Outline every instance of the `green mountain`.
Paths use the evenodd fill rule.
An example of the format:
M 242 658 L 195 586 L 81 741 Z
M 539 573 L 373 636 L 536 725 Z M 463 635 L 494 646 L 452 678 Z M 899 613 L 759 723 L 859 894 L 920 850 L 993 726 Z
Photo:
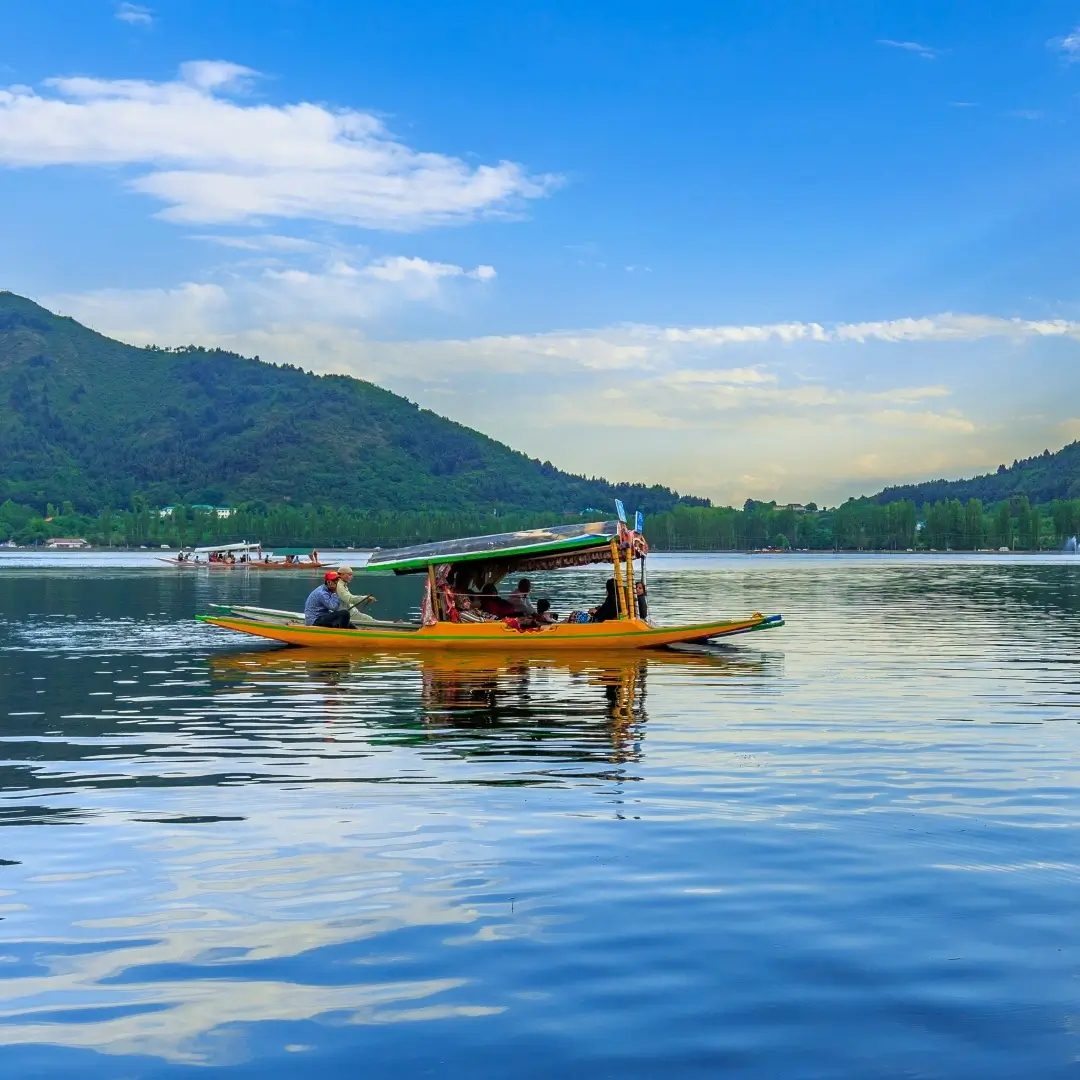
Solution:
M 529 510 L 561 512 L 611 506 L 614 498 L 655 513 L 679 504 L 707 505 L 709 500 L 684 498 L 666 487 L 622 484 L 567 474 L 367 382 L 343 376 L 317 376 L 290 365 L 276 365 L 218 350 L 138 348 L 115 341 L 10 292 L 0 292 L 0 499 L 35 505 L 70 501 L 80 512 L 127 505 L 135 494 L 152 504 L 328 503 L 379 510 Z
M 967 479 L 949 481 L 943 479 L 887 488 L 871 498 L 882 505 L 902 500 L 911 500 L 918 504 L 956 499 L 964 502 L 977 497 L 984 505 L 1026 495 L 1031 503 L 1048 503 L 1056 499 L 1080 499 L 1080 442 L 1073 442 L 1055 453 L 1045 449 L 1041 455 L 1022 460 L 1014 460 L 1011 466 L 1000 465 L 995 472 Z

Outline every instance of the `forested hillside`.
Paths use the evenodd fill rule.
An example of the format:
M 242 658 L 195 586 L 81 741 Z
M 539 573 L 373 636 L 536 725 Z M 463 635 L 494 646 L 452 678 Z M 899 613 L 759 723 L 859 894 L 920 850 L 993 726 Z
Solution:
M 963 502 L 978 498 L 984 505 L 1025 495 L 1033 503 L 1046 504 L 1058 499 L 1072 499 L 1080 497 L 1080 442 L 1075 442 L 1054 453 L 1045 449 L 1041 455 L 1013 462 L 1011 466 L 1000 465 L 995 472 L 967 479 L 949 481 L 944 479 L 886 488 L 873 498 L 883 504 L 904 500 L 921 503 L 958 499 Z
M 1054 550 L 1080 534 L 1080 500 L 1057 500 L 1044 507 L 1032 506 L 1025 496 L 985 508 L 978 499 L 941 501 L 919 507 L 907 500 L 882 505 L 869 499 L 851 500 L 831 510 L 749 502 L 743 509 L 678 505 L 674 509 L 645 517 L 645 535 L 656 550 L 780 550 L 843 551 Z M 551 524 L 551 513 L 519 511 L 493 516 L 490 511 L 356 511 L 334 506 L 279 506 L 266 510 L 246 505 L 225 519 L 210 510 L 179 506 L 165 516 L 136 497 L 130 510 L 107 510 L 98 515 L 79 515 L 70 504 L 45 506 L 45 515 L 10 501 L 0 504 L 0 542 L 10 539 L 21 545 L 38 545 L 53 536 L 80 536 L 99 546 L 155 547 L 259 539 L 266 545 L 311 546 L 322 548 L 393 546 L 501 530 L 532 528 Z
M 316 376 L 297 368 L 200 348 L 135 348 L 106 337 L 10 292 L 0 292 L 0 499 L 38 508 L 68 503 L 79 513 L 131 507 L 136 499 L 151 507 L 175 504 L 334 505 L 372 510 L 514 511 L 576 512 L 591 506 L 610 508 L 615 497 L 651 512 L 669 509 L 681 499 L 665 487 L 622 484 L 570 475 L 367 382 L 341 376 Z

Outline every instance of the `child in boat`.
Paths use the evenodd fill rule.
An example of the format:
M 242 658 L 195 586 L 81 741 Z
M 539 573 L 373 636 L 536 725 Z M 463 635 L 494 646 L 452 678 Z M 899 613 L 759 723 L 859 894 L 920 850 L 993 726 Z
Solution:
M 551 625 L 558 621 L 558 615 L 550 611 L 550 601 L 546 599 L 540 599 L 535 606 L 535 614 L 518 618 L 508 619 L 508 623 L 512 622 L 516 624 L 518 629 L 525 630 L 539 629 L 544 626 Z
M 536 614 L 533 621 L 538 625 L 549 625 L 558 621 L 558 615 L 550 610 L 551 605 L 548 599 L 544 598 L 537 601 L 536 606 Z

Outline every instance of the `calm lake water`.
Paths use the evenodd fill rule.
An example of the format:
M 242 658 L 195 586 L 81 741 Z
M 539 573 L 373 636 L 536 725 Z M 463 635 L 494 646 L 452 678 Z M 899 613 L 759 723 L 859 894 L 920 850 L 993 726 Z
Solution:
M 140 557 L 53 557 L 53 566 L 17 554 L 0 557 L 0 1070 L 5 1078 L 277 1077 L 658 1078 L 1076 1078 L 1080 1053 L 1080 652 L 1080 562 L 1065 558 L 654 557 L 648 579 L 657 620 L 782 611 L 786 628 L 741 638 L 719 656 L 599 656 L 570 660 L 340 655 L 274 648 L 193 622 L 192 614 L 221 599 L 297 608 L 314 577 L 136 567 Z M 563 610 L 602 596 L 603 570 L 553 576 L 539 587 Z M 418 601 L 416 580 L 372 578 L 381 615 L 401 615 Z

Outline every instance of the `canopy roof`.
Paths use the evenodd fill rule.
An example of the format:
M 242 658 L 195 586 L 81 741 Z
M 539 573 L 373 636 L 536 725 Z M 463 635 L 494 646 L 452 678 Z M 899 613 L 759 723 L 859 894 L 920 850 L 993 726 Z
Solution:
M 374 552 L 364 567 L 368 570 L 392 570 L 399 574 L 425 571 L 429 565 L 478 561 L 506 561 L 513 568 L 542 569 L 610 560 L 610 543 L 620 535 L 618 521 L 553 526 L 548 528 L 471 537 Z M 641 550 L 642 541 L 634 550 Z
M 219 544 L 197 547 L 190 549 L 194 554 L 204 554 L 224 552 L 252 551 L 261 549 L 261 543 L 235 542 L 237 543 Z

